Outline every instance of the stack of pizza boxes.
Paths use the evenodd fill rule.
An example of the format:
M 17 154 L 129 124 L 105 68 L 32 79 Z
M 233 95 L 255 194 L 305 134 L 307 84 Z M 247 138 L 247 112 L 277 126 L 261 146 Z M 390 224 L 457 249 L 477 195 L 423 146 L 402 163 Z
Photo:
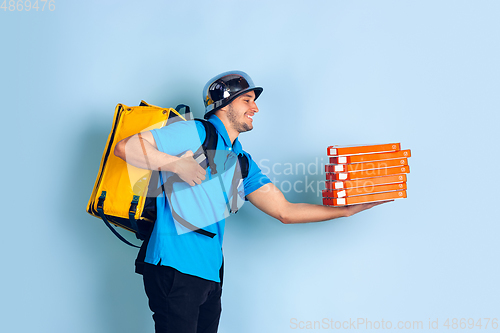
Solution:
M 410 150 L 401 150 L 400 143 L 388 143 L 390 144 L 346 146 L 329 146 L 326 151 L 329 158 L 329 164 L 325 165 L 326 177 L 326 188 L 323 192 L 323 204 L 330 206 L 342 206 L 373 202 L 406 198 L 407 180 L 406 174 L 409 173 L 408 159 L 411 155 Z

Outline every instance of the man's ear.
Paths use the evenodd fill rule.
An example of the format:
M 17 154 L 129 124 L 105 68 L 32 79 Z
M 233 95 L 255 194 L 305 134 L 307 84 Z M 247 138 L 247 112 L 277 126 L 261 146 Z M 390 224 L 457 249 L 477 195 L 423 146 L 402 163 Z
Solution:
M 229 105 L 227 105 L 223 107 L 218 109 L 218 110 L 213 113 L 218 116 L 220 118 L 221 115 L 226 114 L 228 106 Z

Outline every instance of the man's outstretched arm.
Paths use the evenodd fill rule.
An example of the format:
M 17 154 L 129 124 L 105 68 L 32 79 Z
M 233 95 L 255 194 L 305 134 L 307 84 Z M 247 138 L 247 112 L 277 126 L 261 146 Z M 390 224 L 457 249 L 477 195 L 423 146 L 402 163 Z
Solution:
M 282 192 L 272 183 L 268 183 L 246 196 L 248 200 L 258 208 L 267 214 L 277 219 L 286 224 L 324 221 L 342 217 L 347 217 L 380 204 L 384 202 L 371 203 L 340 207 L 332 207 L 302 203 L 291 203 L 287 201 Z

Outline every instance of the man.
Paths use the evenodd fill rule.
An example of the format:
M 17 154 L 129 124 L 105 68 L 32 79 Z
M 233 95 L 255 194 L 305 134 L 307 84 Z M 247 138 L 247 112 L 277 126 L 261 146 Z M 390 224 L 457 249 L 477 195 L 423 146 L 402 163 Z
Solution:
M 183 182 L 177 187 L 175 202 L 166 203 L 161 197 L 157 201 L 157 220 L 147 246 L 143 278 L 146 292 L 155 322 L 156 332 L 196 333 L 212 333 L 217 331 L 221 311 L 222 273 L 222 245 L 225 206 L 231 196 L 237 196 L 236 191 L 224 191 L 230 188 L 238 155 L 247 157 L 248 163 L 248 176 L 243 179 L 243 185 L 238 188 L 249 201 L 262 211 L 286 224 L 322 221 L 349 216 L 378 204 L 367 204 L 344 207 L 330 207 L 300 203 L 290 203 L 262 172 L 248 153 L 244 152 L 238 140 L 239 134 L 253 129 L 253 118 L 259 111 L 256 101 L 264 89 L 255 86 L 245 72 L 233 71 L 220 74 L 206 84 L 203 95 L 206 109 L 205 118 L 215 127 L 217 134 L 217 175 L 213 176 L 211 168 L 203 169 L 192 156 L 205 139 L 206 131 L 200 122 L 178 122 L 157 130 L 145 132 L 120 141 L 115 147 L 115 154 L 134 166 L 165 172 L 165 178 L 176 174 Z M 211 237 L 194 232 L 183 226 L 173 217 L 174 206 L 188 220 L 196 222 L 196 226 L 215 236 Z

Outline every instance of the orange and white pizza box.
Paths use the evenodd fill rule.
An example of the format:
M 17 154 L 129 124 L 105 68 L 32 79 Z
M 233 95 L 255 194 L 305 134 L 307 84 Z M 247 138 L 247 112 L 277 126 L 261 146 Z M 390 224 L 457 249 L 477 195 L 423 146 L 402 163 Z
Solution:
M 330 190 L 326 189 L 322 191 L 322 196 L 328 198 L 340 198 L 348 196 L 354 196 L 385 192 L 406 190 L 407 188 L 406 182 L 398 183 L 381 185 L 361 187 L 357 187 L 353 188 L 336 190 Z
M 408 165 L 408 161 L 407 158 L 400 158 L 402 159 L 397 159 L 378 161 L 367 162 L 351 164 L 331 164 L 325 165 L 325 172 L 332 172 L 336 173 L 343 172 L 350 172 L 366 170 L 386 168 L 399 166 Z
M 323 205 L 332 206 L 343 206 L 382 201 L 399 199 L 407 197 L 406 190 L 396 191 L 363 195 L 349 197 L 337 198 L 323 198 Z
M 327 190 L 346 189 L 351 188 L 364 187 L 368 187 L 386 184 L 399 183 L 406 182 L 407 180 L 406 174 L 398 174 L 400 175 L 395 175 L 379 177 L 368 178 L 356 180 L 338 181 L 326 181 L 325 184 Z
M 386 168 L 374 169 L 368 170 L 358 171 L 342 173 L 326 173 L 326 180 L 354 180 L 358 179 L 378 177 L 391 175 L 402 174 L 406 174 L 410 172 L 409 165 L 394 167 Z
M 352 155 L 363 154 L 387 152 L 393 152 L 401 150 L 400 147 L 400 143 L 390 143 L 388 144 L 364 145 L 358 145 L 344 146 L 336 145 L 327 147 L 327 155 L 331 156 Z
M 411 157 L 411 150 L 402 150 L 393 152 L 385 153 L 362 154 L 360 155 L 335 156 L 333 156 L 328 159 L 331 164 L 349 164 L 367 162 L 396 159 L 407 158 Z

